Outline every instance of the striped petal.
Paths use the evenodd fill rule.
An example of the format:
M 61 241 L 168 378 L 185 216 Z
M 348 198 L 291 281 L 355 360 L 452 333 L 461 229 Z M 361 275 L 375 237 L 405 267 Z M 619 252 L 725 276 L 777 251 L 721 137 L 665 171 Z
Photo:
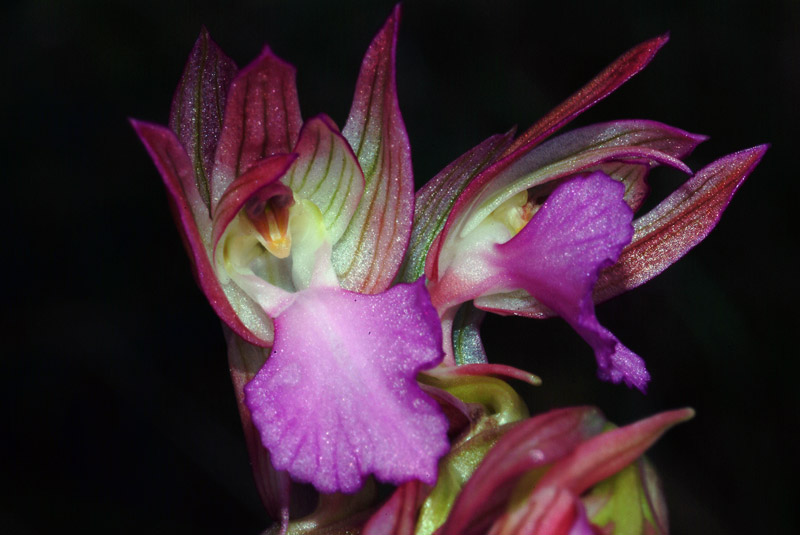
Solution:
M 210 260 L 211 238 L 212 228 L 207 209 L 195 185 L 192 163 L 175 134 L 167 128 L 133 120 L 132 125 L 143 142 L 160 172 L 166 186 L 181 235 L 190 257 L 197 282 L 220 318 L 248 342 L 259 345 L 269 345 L 272 338 L 272 325 L 268 318 L 258 309 L 249 304 L 248 299 L 235 285 L 220 282 Z
M 231 182 L 260 160 L 277 153 L 288 153 L 295 145 L 302 122 L 296 90 L 294 67 L 277 58 L 267 46 L 258 58 L 239 73 L 230 86 L 222 129 L 215 159 L 215 165 L 210 186 L 212 214 Z
M 331 244 L 336 244 L 344 233 L 361 199 L 365 184 L 363 173 L 351 148 L 330 118 L 322 115 L 311 119 L 305 123 L 294 151 L 299 155 L 296 162 L 282 180 L 298 197 L 312 201 L 320 210 Z
M 334 267 L 344 288 L 365 293 L 376 293 L 384 290 L 391 284 L 403 259 L 411 231 L 414 203 L 414 185 L 409 142 L 398 104 L 395 77 L 395 58 L 397 27 L 399 22 L 399 5 L 370 45 L 363 62 L 356 87 L 355 97 L 343 134 L 353 148 L 364 174 L 366 185 L 360 204 L 345 233 L 333 250 Z
M 223 113 L 228 89 L 237 71 L 236 65 L 211 39 L 207 30 L 203 28 L 192 50 L 172 102 L 169 125 L 176 134 L 185 148 L 193 164 L 196 186 L 208 210 L 210 210 L 210 179 L 213 169 L 214 157 L 223 125 Z
M 656 276 L 702 241 L 716 225 L 735 192 L 758 164 L 767 150 L 767 146 L 762 145 L 723 157 L 697 172 L 692 178 L 648 213 L 634 222 L 634 235 L 630 245 L 624 249 L 618 261 L 612 266 L 601 272 L 595 292 L 595 301 L 602 301 L 636 287 Z

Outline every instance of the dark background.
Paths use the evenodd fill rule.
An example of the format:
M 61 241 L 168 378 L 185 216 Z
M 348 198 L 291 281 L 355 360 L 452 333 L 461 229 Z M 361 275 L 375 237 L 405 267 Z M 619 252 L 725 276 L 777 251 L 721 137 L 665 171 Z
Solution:
M 158 174 L 127 123 L 128 116 L 166 124 L 172 93 L 202 23 L 240 67 L 256 56 L 264 43 L 296 67 L 303 117 L 325 112 L 344 125 L 362 53 L 391 10 L 392 2 L 131 2 L 15 2 L 1 9 L 0 33 L 5 53 L 1 88 L 4 213 L 3 355 L 0 391 L 5 417 L 0 439 L 0 533 L 37 534 L 72 529 L 84 533 L 257 533 L 267 525 L 252 482 L 229 380 L 222 334 L 214 314 L 194 284 Z M 546 384 L 537 389 L 520 386 L 534 412 L 568 404 L 595 404 L 621 425 L 670 407 L 694 406 L 698 417 L 670 432 L 650 453 L 665 480 L 674 534 L 796 533 L 796 503 L 798 398 L 795 339 L 797 332 L 795 256 L 798 179 L 795 168 L 800 80 L 800 4 L 794 1 L 649 3 L 643 2 L 451 2 L 406 1 L 399 42 L 398 75 L 400 102 L 409 131 L 418 185 L 483 138 L 517 124 L 523 130 L 631 46 L 669 30 L 672 40 L 643 73 L 573 124 L 577 125 L 622 118 L 651 118 L 712 137 L 688 161 L 695 170 L 729 152 L 768 142 L 773 146 L 708 239 L 659 278 L 598 308 L 601 320 L 646 361 L 653 377 L 648 396 L 597 381 L 591 351 L 564 322 L 490 318 L 483 329 L 490 358 L 539 372 Z M 655 197 L 663 197 L 685 178 L 665 171 L 652 176 Z

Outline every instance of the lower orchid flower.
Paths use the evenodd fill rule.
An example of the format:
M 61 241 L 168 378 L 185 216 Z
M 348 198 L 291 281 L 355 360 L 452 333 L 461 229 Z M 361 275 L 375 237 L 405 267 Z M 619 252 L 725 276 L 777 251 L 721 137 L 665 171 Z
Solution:
M 294 480 L 312 483 L 320 492 L 356 492 L 369 474 L 396 484 L 413 479 L 435 483 L 438 459 L 448 450 L 447 423 L 437 404 L 416 383 L 418 372 L 436 366 L 442 359 L 440 322 L 422 280 L 390 287 L 407 248 L 414 198 L 408 141 L 397 103 L 394 76 L 394 55 L 398 17 L 397 10 L 373 41 L 362 66 L 350 117 L 342 133 L 326 115 L 301 122 L 292 68 L 266 49 L 257 60 L 237 73 L 235 66 L 203 32 L 191 55 L 174 100 L 169 129 L 134 120 L 133 124 L 165 179 L 201 288 L 233 333 L 251 344 L 273 347 L 268 359 L 244 388 L 242 410 L 250 416 L 275 469 L 287 471 Z
M 454 474 L 465 474 L 460 481 L 440 479 L 431 491 L 413 482 L 401 486 L 364 527 L 364 535 L 561 535 L 590 535 L 598 533 L 667 535 L 667 519 L 658 477 L 642 454 L 669 428 L 692 417 L 692 409 L 668 411 L 621 428 L 614 428 L 595 407 L 576 407 L 553 410 L 528 419 L 484 430 L 461 445 L 461 455 L 445 457 Z

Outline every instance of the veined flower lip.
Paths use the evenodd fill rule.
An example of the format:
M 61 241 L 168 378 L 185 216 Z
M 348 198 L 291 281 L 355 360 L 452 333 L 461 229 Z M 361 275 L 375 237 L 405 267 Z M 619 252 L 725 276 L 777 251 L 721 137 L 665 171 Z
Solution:
M 379 294 L 359 294 L 338 288 L 311 288 L 296 293 L 292 302 L 276 317 L 276 336 L 272 354 L 254 380 L 245 386 L 246 403 L 276 468 L 289 471 L 296 479 L 311 482 L 322 492 L 353 492 L 359 488 L 367 474 L 375 474 L 379 479 L 398 484 L 415 478 L 432 485 L 436 479 L 436 462 L 449 448 L 446 436 L 448 424 L 437 404 L 421 390 L 415 379 L 419 371 L 436 366 L 442 359 L 441 327 L 421 279 L 418 283 L 397 285 Z

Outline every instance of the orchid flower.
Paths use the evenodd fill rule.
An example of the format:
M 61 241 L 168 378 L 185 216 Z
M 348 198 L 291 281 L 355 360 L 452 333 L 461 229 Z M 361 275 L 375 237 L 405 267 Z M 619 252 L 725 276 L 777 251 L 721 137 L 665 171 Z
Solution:
M 243 400 L 275 469 L 287 471 L 294 480 L 312 483 L 320 492 L 355 492 L 368 474 L 396 484 L 415 479 L 431 484 L 435 482 L 437 461 L 448 450 L 447 423 L 436 402 L 422 391 L 415 379 L 419 371 L 436 366 L 442 360 L 441 326 L 422 280 L 390 287 L 404 256 L 411 229 L 414 198 L 409 145 L 397 102 L 395 83 L 395 43 L 399 13 L 396 9 L 370 46 L 360 71 L 350 115 L 342 131 L 324 114 L 302 122 L 295 85 L 295 70 L 266 48 L 254 62 L 239 71 L 203 30 L 193 50 L 172 104 L 169 128 L 133 120 L 133 125 L 162 174 L 200 286 L 227 327 L 248 343 L 273 349 L 265 364 L 245 386 Z
M 593 304 L 646 282 L 686 253 L 712 230 L 736 189 L 757 164 L 767 147 L 761 146 L 728 156 L 699 171 L 682 187 L 645 216 L 632 220 L 648 193 L 646 178 L 652 167 L 663 164 L 691 174 L 682 160 L 705 138 L 653 121 L 627 120 L 582 127 L 544 142 L 552 133 L 611 92 L 643 68 L 668 39 L 660 36 L 628 51 L 583 88 L 514 141 L 511 133 L 493 136 L 452 163 L 418 192 L 414 231 L 400 280 L 411 280 L 424 272 L 434 304 L 443 322 L 447 363 L 486 362 L 475 326 L 483 317 L 472 309 L 533 317 L 562 316 L 594 349 L 600 378 L 645 390 L 649 376 L 643 361 L 597 321 Z M 467 333 L 467 343 L 457 343 Z

